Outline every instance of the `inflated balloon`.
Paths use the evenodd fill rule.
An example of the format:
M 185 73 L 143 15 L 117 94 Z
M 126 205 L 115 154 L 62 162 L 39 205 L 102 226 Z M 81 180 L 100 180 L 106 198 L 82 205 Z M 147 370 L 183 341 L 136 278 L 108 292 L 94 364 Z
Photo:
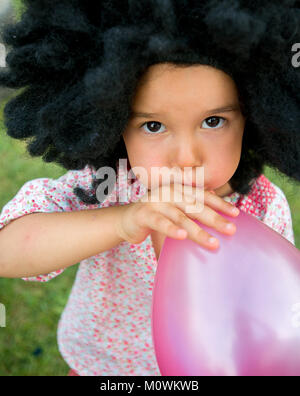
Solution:
M 177 240 L 167 237 L 162 248 L 158 263 L 153 292 L 152 313 L 152 335 L 158 365 L 162 376 L 300 376 L 300 251 L 290 242 L 255 217 L 241 211 L 237 218 L 221 215 L 237 225 L 237 232 L 232 236 L 224 235 L 197 222 L 204 229 L 219 239 L 221 245 L 217 251 L 209 251 L 189 239 Z

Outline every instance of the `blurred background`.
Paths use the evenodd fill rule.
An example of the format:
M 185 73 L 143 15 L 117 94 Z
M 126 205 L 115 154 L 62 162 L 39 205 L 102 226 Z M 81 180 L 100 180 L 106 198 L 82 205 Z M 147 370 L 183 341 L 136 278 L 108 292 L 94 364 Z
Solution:
M 58 321 L 65 306 L 73 284 L 79 264 L 68 269 L 61 275 L 47 283 L 24 282 L 20 279 L 0 279 L 0 302 L 6 306 L 6 328 L 0 328 L 0 376 L 65 376 L 68 372 L 68 367 L 62 358 L 58 350 L 56 337 Z M 6 135 L 3 120 L 3 109 L 6 103 L 16 92 L 11 90 L 0 88 L 0 209 L 15 196 L 19 189 L 29 180 L 46 177 L 55 179 L 67 172 L 59 166 L 46 164 L 38 159 L 33 159 L 25 152 L 25 143 L 13 140 Z M 288 179 L 277 171 L 265 168 L 264 174 L 283 190 L 289 202 L 292 214 L 296 245 L 300 250 L 300 186 Z M 0 30 L 4 23 L 18 19 L 23 11 L 21 0 L 0 0 Z

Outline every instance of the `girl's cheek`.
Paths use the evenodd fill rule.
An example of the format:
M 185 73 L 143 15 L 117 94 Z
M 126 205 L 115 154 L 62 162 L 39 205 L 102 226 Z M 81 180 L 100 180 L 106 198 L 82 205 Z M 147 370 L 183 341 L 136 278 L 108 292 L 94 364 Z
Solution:
M 223 151 L 213 157 L 215 158 L 211 160 L 204 166 L 204 176 L 205 184 L 211 185 L 213 189 L 219 188 L 228 182 L 232 178 L 236 171 L 238 167 L 240 160 L 240 150 L 231 150 L 227 153 Z

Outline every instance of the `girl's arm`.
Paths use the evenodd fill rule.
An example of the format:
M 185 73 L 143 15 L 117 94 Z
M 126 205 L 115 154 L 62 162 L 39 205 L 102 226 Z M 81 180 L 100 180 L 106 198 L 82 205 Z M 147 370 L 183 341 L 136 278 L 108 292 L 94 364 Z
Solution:
M 123 241 L 118 235 L 115 225 L 124 205 L 97 209 L 72 212 L 46 213 L 36 213 L 27 215 L 12 221 L 0 231 L 0 277 L 17 278 L 32 276 L 49 273 L 76 264 L 84 259 L 88 258 L 110 249 Z

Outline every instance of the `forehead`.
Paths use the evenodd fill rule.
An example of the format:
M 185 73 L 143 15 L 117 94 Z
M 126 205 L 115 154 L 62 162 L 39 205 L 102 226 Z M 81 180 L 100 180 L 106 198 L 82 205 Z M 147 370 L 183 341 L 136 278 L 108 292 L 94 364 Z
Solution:
M 157 64 L 149 67 L 142 77 L 136 91 L 133 104 L 142 104 L 150 106 L 156 105 L 161 106 L 168 106 L 173 104 L 178 106 L 197 105 L 203 104 L 214 107 L 219 103 L 224 101 L 231 102 L 237 101 L 238 95 L 238 91 L 235 83 L 231 77 L 223 71 L 207 65 L 193 65 L 185 67 L 169 64 Z

